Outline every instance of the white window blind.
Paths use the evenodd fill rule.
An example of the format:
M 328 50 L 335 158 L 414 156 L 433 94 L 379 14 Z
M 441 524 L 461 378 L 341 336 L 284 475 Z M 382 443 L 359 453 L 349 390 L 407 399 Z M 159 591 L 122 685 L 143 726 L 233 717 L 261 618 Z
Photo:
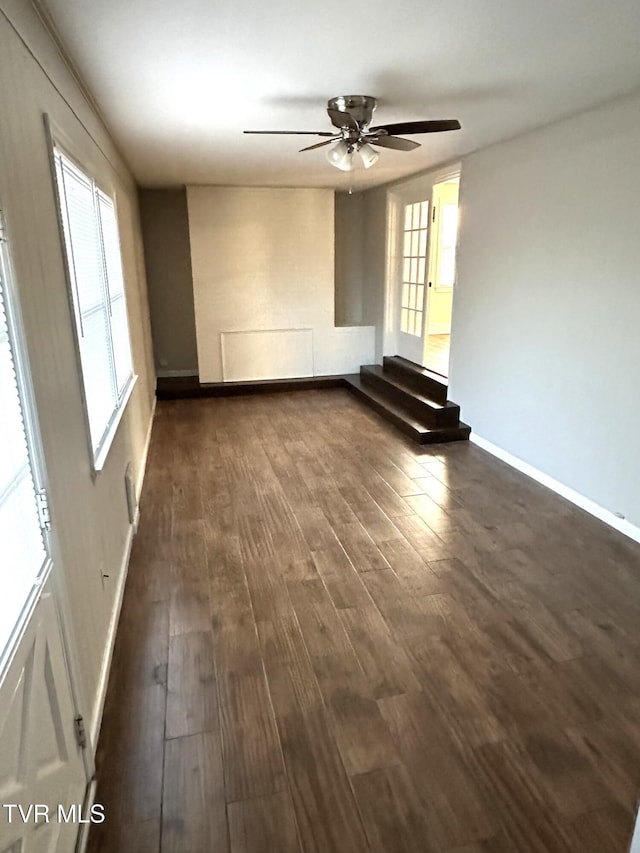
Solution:
M 122 268 L 116 214 L 112 200 L 99 190 L 97 197 L 103 241 L 104 259 L 107 279 L 111 326 L 112 343 L 115 366 L 116 389 L 119 396 L 123 392 L 132 373 L 131 353 Z
M 130 343 L 117 222 L 113 201 L 97 187 L 95 183 L 59 150 L 55 149 L 56 170 L 72 297 L 83 378 L 84 391 L 94 462 L 104 451 L 133 379 Z
M 4 244 L 0 243 L 0 555 L 0 659 L 4 657 L 8 644 L 47 560 L 47 555 L 40 525 L 36 499 L 36 490 L 30 459 L 19 375 L 16 367 L 15 342 L 9 321 L 7 276 L 8 272 Z

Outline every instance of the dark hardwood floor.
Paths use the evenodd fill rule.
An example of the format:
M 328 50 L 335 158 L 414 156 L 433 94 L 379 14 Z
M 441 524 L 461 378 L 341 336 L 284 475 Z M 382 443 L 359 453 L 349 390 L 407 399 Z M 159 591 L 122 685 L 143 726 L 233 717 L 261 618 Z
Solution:
M 640 786 L 640 547 L 467 442 L 420 449 L 340 389 L 262 396 L 159 403 L 112 670 L 98 752 L 98 801 L 106 806 L 106 822 L 91 829 L 90 850 L 114 853 L 267 853 L 376 851 L 380 853 L 623 853 L 628 849 Z
M 450 334 L 433 334 L 426 336 L 424 355 L 424 366 L 433 371 L 447 378 L 449 371 L 450 341 Z

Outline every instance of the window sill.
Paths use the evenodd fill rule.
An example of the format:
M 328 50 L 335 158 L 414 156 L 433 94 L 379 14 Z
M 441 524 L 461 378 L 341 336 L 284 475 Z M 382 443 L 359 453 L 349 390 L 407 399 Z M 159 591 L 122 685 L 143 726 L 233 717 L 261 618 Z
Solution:
M 105 465 L 107 457 L 128 403 L 138 379 L 138 375 L 133 374 L 129 381 L 116 412 L 102 442 L 100 448 L 93 458 L 93 472 L 94 476 L 101 472 Z

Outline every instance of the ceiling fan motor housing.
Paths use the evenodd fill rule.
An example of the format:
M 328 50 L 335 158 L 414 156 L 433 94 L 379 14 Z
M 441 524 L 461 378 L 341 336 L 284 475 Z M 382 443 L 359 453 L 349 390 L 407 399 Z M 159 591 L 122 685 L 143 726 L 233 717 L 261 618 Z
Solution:
M 334 110 L 348 114 L 357 122 L 361 130 L 366 129 L 371 122 L 376 105 L 376 100 L 373 96 L 357 95 L 349 96 L 338 96 L 329 100 L 327 105 L 329 110 Z M 334 120 L 333 124 L 347 130 L 349 125 L 338 125 Z

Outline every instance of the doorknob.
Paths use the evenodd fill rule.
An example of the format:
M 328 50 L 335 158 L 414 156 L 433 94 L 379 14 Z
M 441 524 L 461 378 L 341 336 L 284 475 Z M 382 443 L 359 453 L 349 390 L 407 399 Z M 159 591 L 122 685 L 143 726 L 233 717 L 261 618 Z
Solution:
M 430 288 L 432 287 L 432 283 L 430 280 L 428 283 L 428 287 Z

